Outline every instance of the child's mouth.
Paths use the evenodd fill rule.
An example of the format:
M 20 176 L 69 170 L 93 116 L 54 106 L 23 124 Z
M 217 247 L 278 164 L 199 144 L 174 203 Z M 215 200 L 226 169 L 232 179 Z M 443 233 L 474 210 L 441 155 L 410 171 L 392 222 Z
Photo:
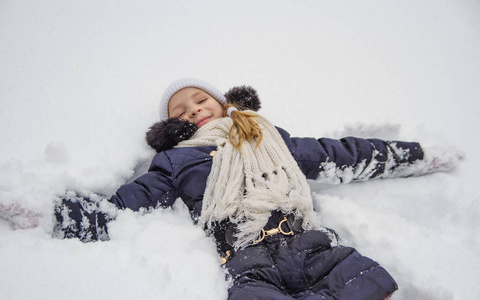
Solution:
M 206 117 L 202 119 L 196 124 L 198 128 L 199 128 L 205 124 L 210 120 L 210 117 Z

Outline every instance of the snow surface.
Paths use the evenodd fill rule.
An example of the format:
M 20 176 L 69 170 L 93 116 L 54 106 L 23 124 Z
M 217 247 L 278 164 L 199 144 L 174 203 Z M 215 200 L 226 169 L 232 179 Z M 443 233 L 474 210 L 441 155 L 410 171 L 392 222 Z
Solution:
M 349 135 L 418 141 L 427 146 L 441 145 L 453 152 L 464 152 L 465 158 L 455 171 L 413 178 L 374 180 L 343 185 L 324 185 L 312 182 L 315 205 L 322 223 L 338 231 L 343 243 L 384 264 L 401 286 L 392 299 L 479 299 L 480 212 L 477 171 L 480 166 L 479 149 L 480 79 L 480 2 L 472 0 L 344 1 L 288 1 L 282 0 L 244 1 L 126 1 L 4 0 L 0 2 L 0 210 L 0 299 L 226 299 L 228 284 L 218 264 L 213 242 L 191 223 L 186 209 L 179 203 L 174 208 L 143 215 L 123 210 L 110 227 L 111 241 L 84 244 L 76 240 L 60 240 L 51 238 L 52 199 L 68 190 L 111 195 L 121 185 L 144 172 L 154 154 L 143 141 L 146 129 L 158 119 L 158 101 L 166 85 L 180 77 L 188 76 L 206 79 L 225 91 L 234 85 L 251 84 L 260 94 L 263 115 L 295 136 L 338 137 Z

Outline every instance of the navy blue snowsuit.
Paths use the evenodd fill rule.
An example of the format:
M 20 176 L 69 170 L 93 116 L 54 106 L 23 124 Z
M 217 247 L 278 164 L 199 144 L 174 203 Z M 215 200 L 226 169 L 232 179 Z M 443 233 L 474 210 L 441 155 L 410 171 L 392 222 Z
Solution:
M 323 231 L 304 231 L 290 236 L 279 234 L 267 237 L 261 242 L 233 253 L 228 259 L 225 265 L 233 279 L 233 285 L 229 291 L 229 299 L 381 299 L 397 290 L 397 285 L 385 269 L 372 260 L 359 254 L 355 249 L 341 246 L 332 247 L 330 238 Z M 423 158 L 423 151 L 418 143 L 398 142 L 388 142 L 376 139 L 364 139 L 349 137 L 340 140 L 305 138 L 291 138 L 286 131 L 278 129 L 300 168 L 308 179 L 315 179 L 326 176 L 327 171 L 337 177 L 337 181 L 364 180 L 369 178 L 392 177 L 396 169 L 402 169 L 415 161 Z M 202 204 L 207 178 L 211 169 L 214 146 L 175 148 L 158 153 L 154 158 L 148 172 L 129 184 L 122 186 L 110 200 L 120 209 L 129 208 L 136 211 L 145 208 L 170 207 L 178 197 L 186 204 L 194 220 L 201 214 Z M 100 211 L 84 209 L 86 199 L 79 201 L 65 199 L 56 207 L 56 215 L 58 223 L 56 233 L 64 237 L 79 237 L 85 241 L 97 239 L 105 236 L 107 218 Z M 273 227 L 278 226 L 278 220 L 271 219 L 272 224 L 266 225 Z M 89 219 L 88 226 L 81 223 L 85 218 Z M 69 226 L 62 226 L 68 217 Z M 341 176 L 342 172 L 348 173 L 348 176 Z

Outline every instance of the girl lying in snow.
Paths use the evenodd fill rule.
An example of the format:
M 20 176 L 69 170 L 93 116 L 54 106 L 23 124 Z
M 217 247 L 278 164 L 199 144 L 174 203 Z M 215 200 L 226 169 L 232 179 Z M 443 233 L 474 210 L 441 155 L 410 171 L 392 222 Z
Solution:
M 293 138 L 284 130 L 273 126 L 270 122 L 256 113 L 261 106 L 255 91 L 248 87 L 233 88 L 224 95 L 208 82 L 196 79 L 180 79 L 169 86 L 162 97 L 160 111 L 160 122 L 153 125 L 147 133 L 147 142 L 157 151 L 148 172 L 129 184 L 123 186 L 108 201 L 100 198 L 81 198 L 70 192 L 56 204 L 54 235 L 60 238 L 78 238 L 85 242 L 109 239 L 106 225 L 115 215 L 116 209 L 146 210 L 161 207 L 170 207 L 179 198 L 186 204 L 194 221 L 214 237 L 223 263 L 233 282 L 229 290 L 229 299 L 385 299 L 397 289 L 397 284 L 384 268 L 374 261 L 358 253 L 355 249 L 333 244 L 335 236 L 329 229 L 322 228 L 314 211 L 307 178 L 332 183 L 381 178 L 415 176 L 454 168 L 458 162 L 457 157 L 425 151 L 417 143 L 348 137 L 340 140 L 305 138 Z

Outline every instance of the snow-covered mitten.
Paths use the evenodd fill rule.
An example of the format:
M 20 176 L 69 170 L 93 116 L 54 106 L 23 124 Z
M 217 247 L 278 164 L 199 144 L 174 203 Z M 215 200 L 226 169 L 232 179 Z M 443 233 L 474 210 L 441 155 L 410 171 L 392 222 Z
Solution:
M 438 146 L 431 146 L 429 147 L 423 147 L 424 157 L 423 161 L 425 165 L 425 173 L 443 172 L 451 170 L 457 167 L 459 163 L 466 156 L 462 152 L 450 148 L 446 148 Z

